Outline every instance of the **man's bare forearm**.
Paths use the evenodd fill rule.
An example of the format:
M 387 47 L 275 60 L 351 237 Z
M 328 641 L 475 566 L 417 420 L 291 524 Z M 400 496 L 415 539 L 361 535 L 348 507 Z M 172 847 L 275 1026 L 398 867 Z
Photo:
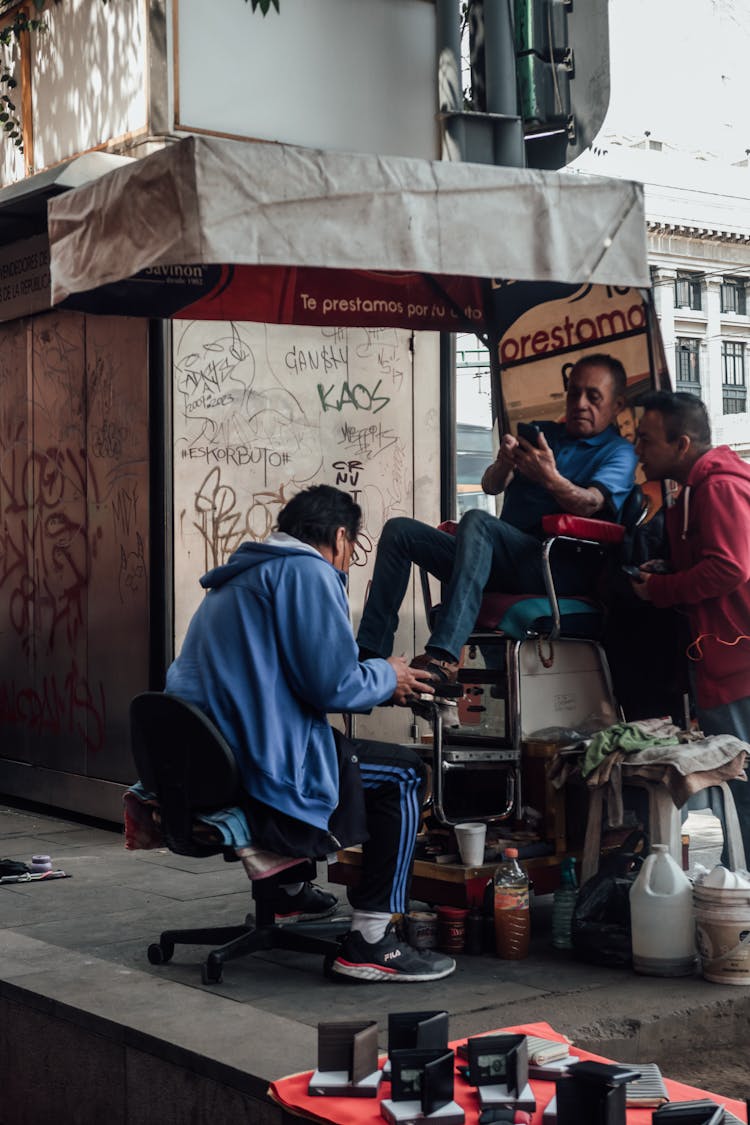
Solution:
M 481 483 L 482 490 L 489 495 L 497 495 L 505 491 L 513 477 L 514 473 L 513 466 L 504 461 L 498 459 L 491 463 L 485 471 Z
M 592 517 L 601 511 L 605 504 L 605 497 L 597 487 L 584 488 L 576 485 L 558 473 L 555 478 L 544 485 L 563 510 L 568 513 L 584 517 Z

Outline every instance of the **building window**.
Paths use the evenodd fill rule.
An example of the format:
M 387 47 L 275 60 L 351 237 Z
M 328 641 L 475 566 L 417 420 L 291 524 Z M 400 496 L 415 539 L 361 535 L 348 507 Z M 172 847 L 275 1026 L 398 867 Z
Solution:
M 700 340 L 692 338 L 676 338 L 676 391 L 684 391 L 700 396 L 701 391 L 700 378 L 700 362 L 699 358 Z
M 742 413 L 746 411 L 747 390 L 746 386 L 744 357 L 745 345 L 741 343 L 723 341 L 722 346 L 722 391 L 723 413 L 728 414 Z
M 725 277 L 721 286 L 721 312 L 746 315 L 746 294 L 745 283 L 743 279 Z
M 700 311 L 702 307 L 701 300 L 701 288 L 700 275 L 692 273 L 678 273 L 675 282 L 675 305 L 679 308 L 689 308 L 696 311 Z

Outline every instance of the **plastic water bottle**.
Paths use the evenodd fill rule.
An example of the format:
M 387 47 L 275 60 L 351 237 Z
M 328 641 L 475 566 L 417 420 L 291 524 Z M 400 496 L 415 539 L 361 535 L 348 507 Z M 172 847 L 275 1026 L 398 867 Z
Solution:
M 686 875 L 672 857 L 665 845 L 653 845 L 651 850 L 630 890 L 631 937 L 634 969 L 638 972 L 649 975 L 670 976 L 688 975 L 694 971 L 696 960 L 692 887 Z
M 577 881 L 575 873 L 575 857 L 568 857 L 563 861 L 561 869 L 561 883 L 558 889 L 554 892 L 553 901 L 552 926 L 552 945 L 558 949 L 568 950 L 572 948 L 571 928 L 574 909 L 578 891 Z
M 496 955 L 504 959 L 522 959 L 528 955 L 530 933 L 529 884 L 528 876 L 518 861 L 518 851 L 514 848 L 507 848 L 504 853 L 504 861 L 499 864 L 494 874 L 494 914 Z

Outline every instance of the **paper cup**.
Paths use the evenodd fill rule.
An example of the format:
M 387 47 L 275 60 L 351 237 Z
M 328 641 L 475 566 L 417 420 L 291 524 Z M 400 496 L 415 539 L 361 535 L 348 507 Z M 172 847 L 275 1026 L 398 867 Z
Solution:
M 454 830 L 461 860 L 464 865 L 471 866 L 480 866 L 484 860 L 486 833 L 486 824 L 479 822 L 466 822 L 455 825 Z

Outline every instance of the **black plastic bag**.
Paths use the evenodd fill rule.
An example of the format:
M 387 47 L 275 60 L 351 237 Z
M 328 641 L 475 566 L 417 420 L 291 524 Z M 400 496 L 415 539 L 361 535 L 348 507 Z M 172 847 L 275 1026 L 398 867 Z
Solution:
M 574 953 L 580 959 L 593 964 L 615 967 L 626 967 L 632 963 L 631 929 L 629 893 L 644 860 L 647 843 L 645 835 L 638 829 L 626 839 L 621 846 L 601 858 L 598 872 L 583 884 L 579 891 L 574 909 L 571 934 Z

